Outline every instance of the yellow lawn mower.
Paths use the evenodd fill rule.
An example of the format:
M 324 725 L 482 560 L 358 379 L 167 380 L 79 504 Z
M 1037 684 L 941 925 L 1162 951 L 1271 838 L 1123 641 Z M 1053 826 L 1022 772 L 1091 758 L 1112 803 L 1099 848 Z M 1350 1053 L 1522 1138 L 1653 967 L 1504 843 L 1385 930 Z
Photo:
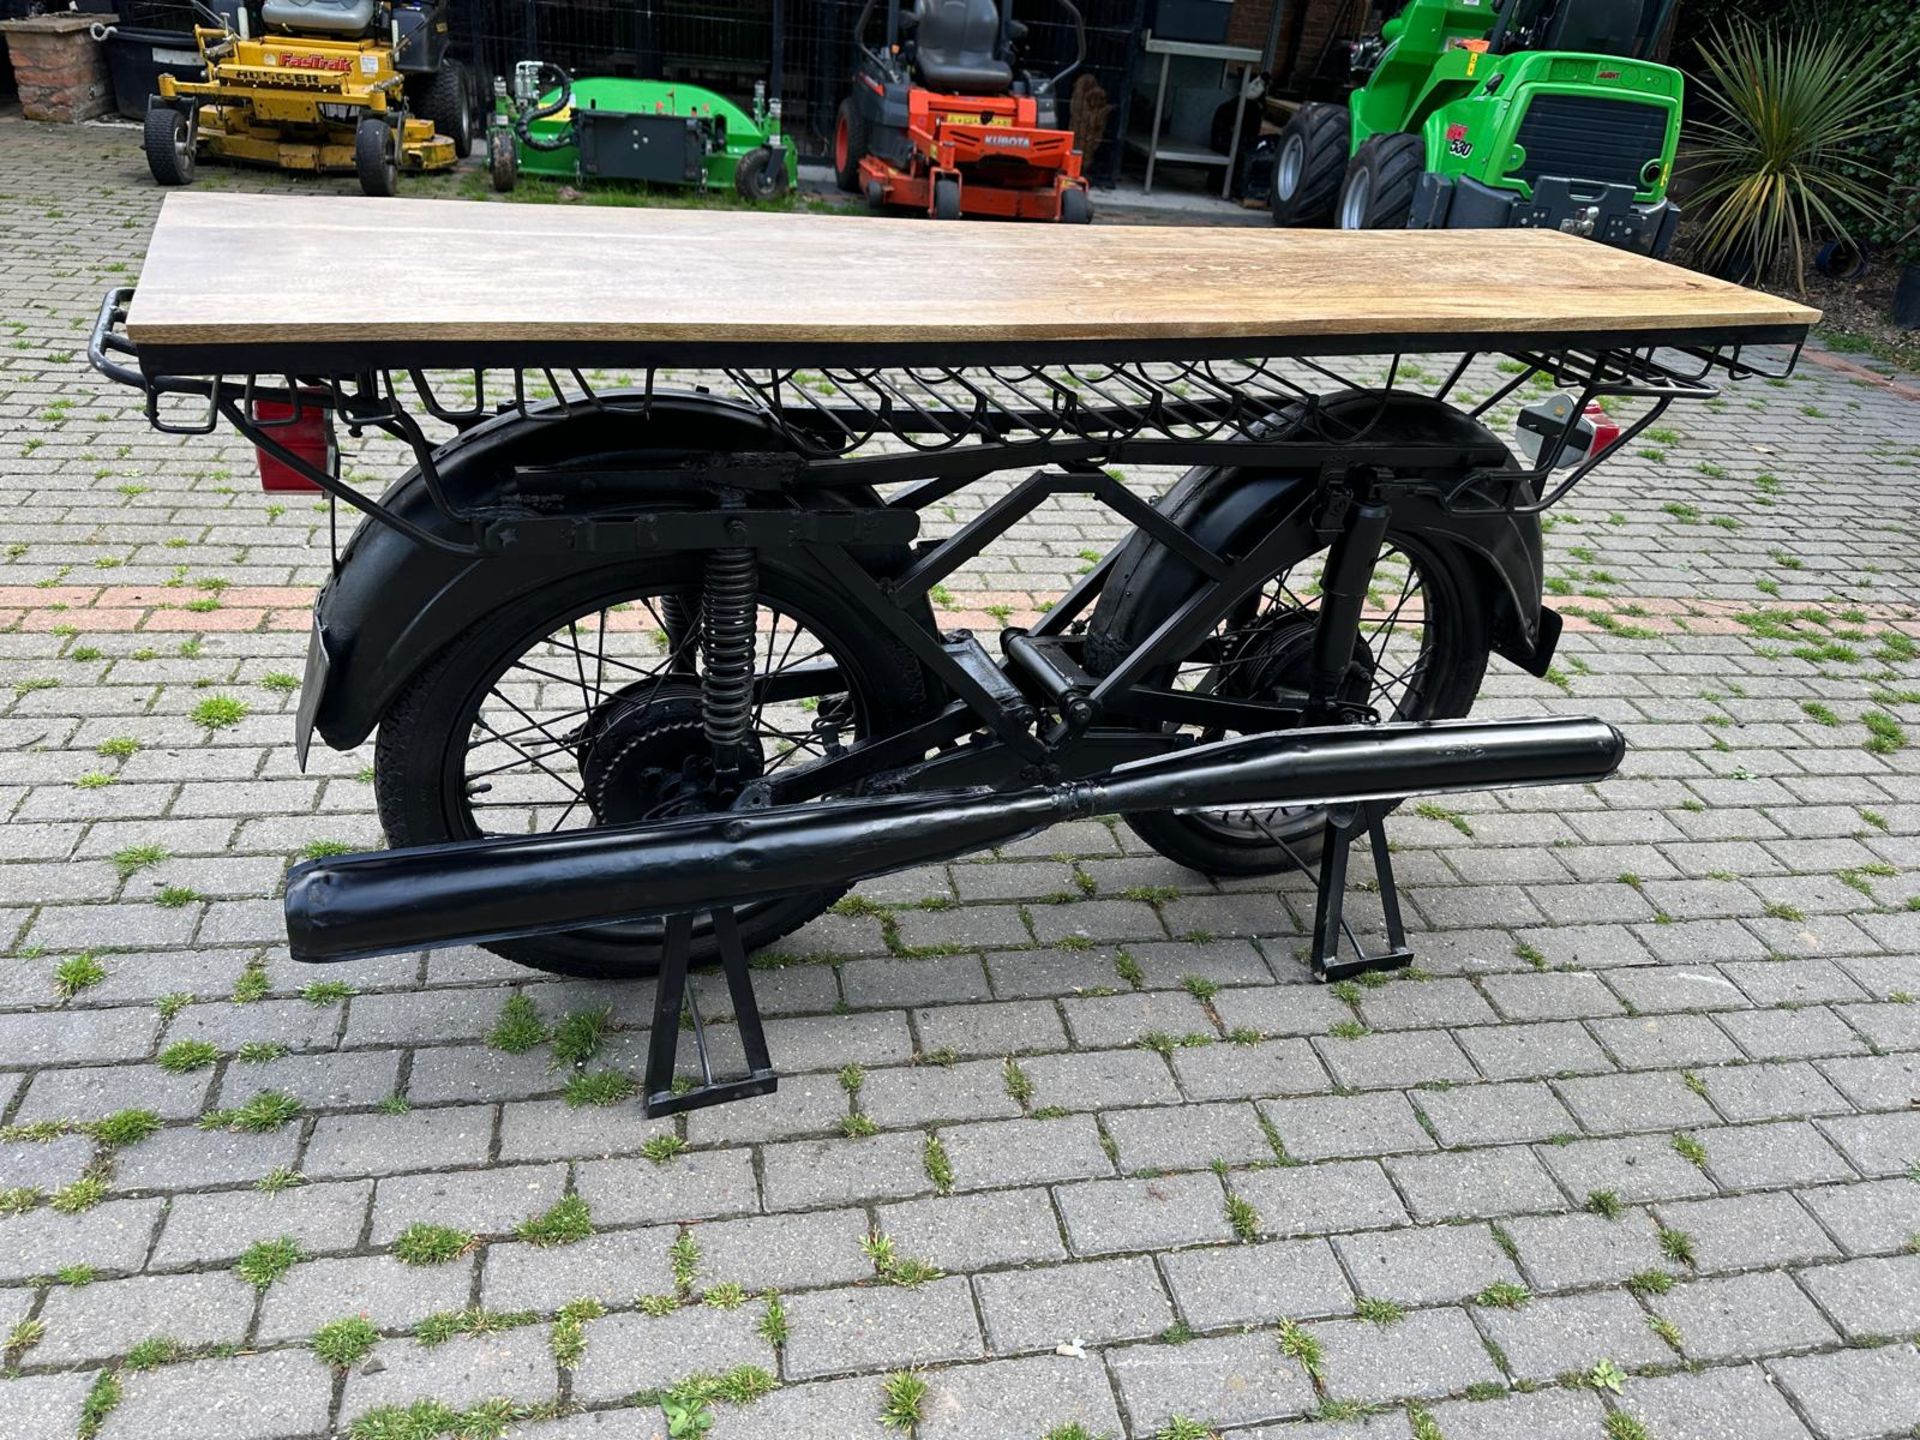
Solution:
M 158 94 L 149 98 L 144 130 L 144 153 L 156 182 L 170 186 L 191 183 L 199 155 L 316 172 L 355 172 L 367 195 L 392 196 L 401 171 L 446 170 L 470 152 L 476 129 L 476 92 L 467 69 L 448 57 L 448 0 L 217 0 L 212 6 L 195 2 L 210 24 L 194 29 L 207 77 L 195 82 L 161 74 Z

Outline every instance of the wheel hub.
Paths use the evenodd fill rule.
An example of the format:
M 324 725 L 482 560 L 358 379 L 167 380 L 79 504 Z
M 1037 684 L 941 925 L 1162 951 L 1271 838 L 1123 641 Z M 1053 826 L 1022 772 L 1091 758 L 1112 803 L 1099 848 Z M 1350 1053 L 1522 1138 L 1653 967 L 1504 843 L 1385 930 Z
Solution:
M 609 697 L 598 706 L 585 727 L 578 759 L 585 797 L 598 824 L 617 824 L 714 811 L 731 804 L 733 784 L 722 789 L 713 766 L 712 748 L 705 735 L 700 685 L 696 679 L 639 682 Z M 750 734 L 739 748 L 739 769 L 735 784 L 758 778 L 764 771 L 764 757 L 758 737 Z
M 1223 661 L 1229 677 L 1221 692 L 1256 699 L 1272 695 L 1283 689 L 1306 691 L 1310 686 L 1316 615 L 1296 613 L 1275 618 L 1238 637 L 1229 647 Z M 1358 637 L 1353 658 L 1333 703 L 1357 720 L 1371 715 L 1368 705 L 1375 660 L 1365 637 Z

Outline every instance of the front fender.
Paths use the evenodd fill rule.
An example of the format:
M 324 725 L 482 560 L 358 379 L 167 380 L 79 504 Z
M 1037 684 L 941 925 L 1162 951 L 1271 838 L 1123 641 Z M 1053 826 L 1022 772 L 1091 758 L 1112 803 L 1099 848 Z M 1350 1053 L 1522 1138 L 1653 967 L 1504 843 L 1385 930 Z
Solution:
M 402 688 L 456 636 L 507 600 L 591 565 L 620 564 L 620 559 L 515 551 L 472 558 L 425 547 L 371 519 L 358 526 L 315 604 L 315 646 L 324 646 L 324 659 L 307 672 L 319 692 L 302 696 L 302 714 L 330 748 L 344 750 L 362 744 Z M 507 502 L 551 515 L 618 507 L 706 508 L 714 497 L 694 483 L 620 478 L 620 467 L 660 472 L 705 455 L 791 448 L 757 411 L 720 397 L 655 392 L 648 414 L 591 410 L 564 419 L 532 406 L 528 415 L 510 411 L 459 436 L 435 454 L 440 480 L 451 501 L 463 507 Z M 435 507 L 416 468 L 389 487 L 381 502 L 428 530 L 456 535 L 454 525 Z M 905 546 L 854 546 L 851 553 L 877 574 L 897 574 L 911 562 Z M 539 466 L 543 483 L 570 466 L 596 473 L 534 494 L 515 473 L 518 466 Z M 878 507 L 881 499 L 866 487 L 809 493 L 833 508 Z M 752 504 L 794 503 L 776 496 Z M 782 563 L 806 564 L 796 553 Z

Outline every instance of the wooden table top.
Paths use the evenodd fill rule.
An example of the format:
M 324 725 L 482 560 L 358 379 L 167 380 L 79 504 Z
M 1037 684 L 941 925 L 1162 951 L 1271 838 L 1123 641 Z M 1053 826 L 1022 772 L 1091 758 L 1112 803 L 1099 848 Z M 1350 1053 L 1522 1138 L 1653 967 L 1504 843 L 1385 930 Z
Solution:
M 1537 230 L 1352 232 L 1280 229 L 932 222 L 916 218 L 180 192 L 166 197 L 126 325 L 136 344 L 208 366 L 312 353 L 379 364 L 511 363 L 521 353 L 553 363 L 672 363 L 675 355 L 750 364 L 809 348 L 828 358 L 865 352 L 935 362 L 967 351 L 1035 361 L 1095 347 L 1133 359 L 1192 347 L 1253 355 L 1396 349 L 1503 348 L 1549 337 L 1563 343 L 1793 338 L 1819 317 L 1817 310 L 1575 237 Z

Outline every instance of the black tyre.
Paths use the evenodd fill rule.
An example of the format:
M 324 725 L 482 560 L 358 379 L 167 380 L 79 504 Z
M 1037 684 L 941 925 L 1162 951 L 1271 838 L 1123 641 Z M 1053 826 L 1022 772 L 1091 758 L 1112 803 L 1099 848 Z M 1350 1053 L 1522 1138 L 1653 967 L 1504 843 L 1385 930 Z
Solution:
M 398 127 L 378 118 L 368 117 L 360 121 L 355 134 L 355 166 L 360 185 L 366 195 L 376 197 L 391 197 L 396 193 L 398 182 Z
M 488 160 L 492 187 L 496 192 L 507 193 L 516 187 L 518 172 L 518 150 L 512 134 L 504 128 L 494 128 L 488 134 Z
M 465 68 L 456 62 L 446 62 L 423 91 L 417 108 L 421 116 L 433 124 L 435 131 L 451 139 L 457 159 L 465 159 L 471 154 L 475 135 L 474 110 L 471 85 Z
M 1077 224 L 1091 223 L 1093 213 L 1090 198 L 1086 190 L 1078 187 L 1062 191 L 1059 218 L 1062 223 Z
M 833 162 L 836 182 L 841 190 L 850 194 L 860 192 L 860 162 L 867 152 L 870 137 L 868 121 L 850 96 L 842 101 L 837 112 L 834 135 Z
M 1345 698 L 1370 704 L 1383 719 L 1430 720 L 1466 716 L 1481 685 L 1491 647 L 1488 608 L 1469 558 L 1452 546 L 1417 533 L 1389 532 Z M 1325 543 L 1304 519 L 1296 522 L 1289 558 L 1256 596 L 1219 624 L 1191 658 L 1144 682 L 1245 699 L 1268 698 L 1278 687 L 1305 688 Z M 1167 859 L 1209 875 L 1258 875 L 1283 871 L 1314 862 L 1321 848 L 1324 809 L 1299 806 L 1139 813 L 1125 816 L 1135 833 Z M 1103 674 L 1149 638 L 1191 588 L 1192 577 L 1165 563 L 1165 551 L 1137 535 L 1124 551 L 1089 620 L 1088 665 Z M 1160 504 L 1184 528 L 1233 490 L 1236 473 L 1203 469 L 1189 472 Z M 1225 731 L 1194 731 L 1201 740 L 1223 739 Z
M 374 771 L 377 805 L 393 846 L 645 820 L 710 809 L 698 779 L 706 744 L 702 725 L 697 610 L 703 568 L 700 556 L 655 556 L 575 573 L 474 617 L 472 625 L 404 688 L 379 723 Z M 789 694 L 758 705 L 741 769 L 750 779 L 919 718 L 907 708 L 925 691 L 911 657 L 837 594 L 807 574 L 762 564 L 756 669 L 794 678 L 813 659 L 821 663 L 820 694 Z M 657 970 L 662 926 L 654 920 L 490 945 L 496 954 L 530 967 L 570 975 L 631 979 Z M 844 893 L 841 886 L 739 909 L 747 947 L 764 946 L 809 920 Z M 696 931 L 695 959 L 712 958 L 711 931 Z
M 748 152 L 736 164 L 735 187 L 741 198 L 758 203 L 780 198 L 788 191 L 788 179 L 784 151 L 777 152 L 769 147 L 762 146 Z
M 1350 117 L 1346 105 L 1307 103 L 1298 108 L 1280 135 L 1270 192 L 1270 203 L 1275 223 L 1284 226 L 1322 226 L 1331 222 L 1346 168 L 1350 145 Z
M 147 111 L 144 122 L 143 145 L 147 163 L 156 182 L 163 186 L 183 186 L 192 183 L 196 169 L 194 119 L 189 113 L 171 108 L 155 106 Z
M 933 187 L 933 216 L 940 220 L 954 220 L 961 217 L 961 192 L 959 179 L 951 176 L 940 176 L 935 179 Z
M 1364 142 L 1348 165 L 1337 210 L 1337 223 L 1341 229 L 1405 229 L 1408 225 L 1419 180 L 1425 168 L 1425 145 L 1418 136 L 1398 133 L 1375 135 Z

